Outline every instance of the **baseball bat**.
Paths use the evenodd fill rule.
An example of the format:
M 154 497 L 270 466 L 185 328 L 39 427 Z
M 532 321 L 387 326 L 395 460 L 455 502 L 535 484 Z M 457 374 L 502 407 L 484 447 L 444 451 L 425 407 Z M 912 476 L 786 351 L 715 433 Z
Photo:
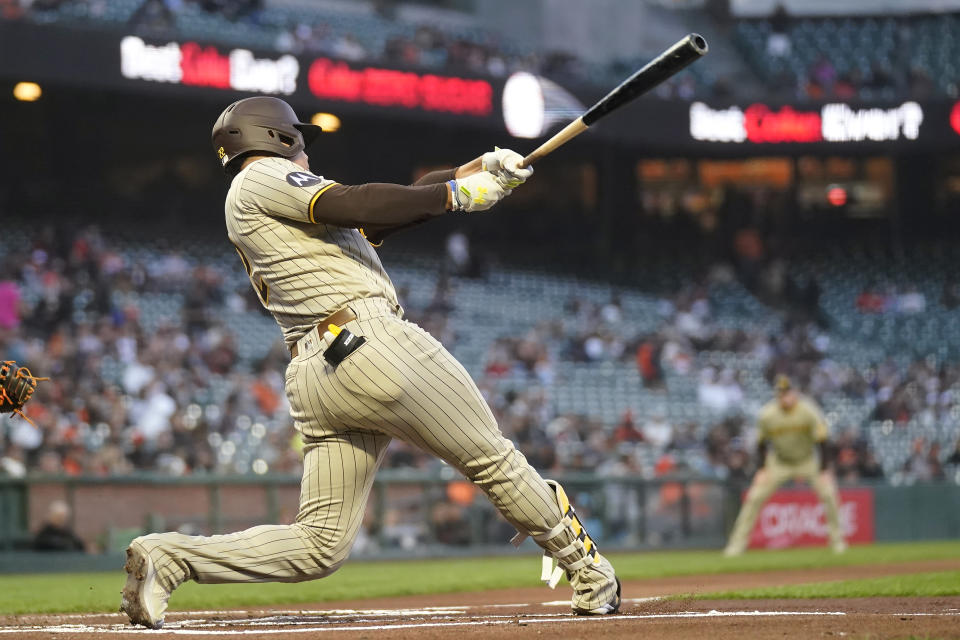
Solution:
M 700 34 L 690 33 L 636 72 L 611 91 L 588 110 L 557 133 L 524 158 L 519 166 L 523 168 L 544 157 L 584 131 L 603 117 L 657 86 L 706 54 L 709 48 L 706 41 Z

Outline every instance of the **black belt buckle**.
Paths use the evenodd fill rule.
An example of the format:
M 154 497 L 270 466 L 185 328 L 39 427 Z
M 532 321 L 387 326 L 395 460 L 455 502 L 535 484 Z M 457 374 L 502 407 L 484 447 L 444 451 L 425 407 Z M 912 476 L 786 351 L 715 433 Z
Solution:
M 352 334 L 348 329 L 341 329 L 339 334 L 335 338 L 329 347 L 322 353 L 325 360 L 335 367 L 341 363 L 346 357 L 365 343 L 365 337 Z

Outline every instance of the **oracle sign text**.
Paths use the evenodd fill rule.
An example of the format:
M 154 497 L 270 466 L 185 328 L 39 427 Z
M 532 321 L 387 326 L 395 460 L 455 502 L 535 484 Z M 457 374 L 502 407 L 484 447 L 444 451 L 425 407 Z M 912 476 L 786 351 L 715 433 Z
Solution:
M 779 548 L 827 544 L 828 530 L 823 506 L 814 492 L 807 489 L 778 491 L 763 507 L 750 537 L 750 548 Z M 869 489 L 840 489 L 840 523 L 845 539 L 851 543 L 865 543 L 874 541 L 874 510 L 873 491 Z

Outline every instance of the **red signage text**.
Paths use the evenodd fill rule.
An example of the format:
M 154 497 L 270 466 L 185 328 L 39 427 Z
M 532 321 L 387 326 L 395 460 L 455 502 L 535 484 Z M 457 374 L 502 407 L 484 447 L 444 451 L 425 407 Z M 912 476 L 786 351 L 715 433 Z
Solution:
M 808 112 L 796 111 L 787 105 L 778 111 L 773 111 L 764 104 L 752 104 L 744 112 L 744 124 L 747 140 L 756 143 L 813 142 L 822 140 L 821 125 L 821 115 L 817 112 Z
M 351 69 L 346 63 L 320 58 L 311 63 L 308 74 L 308 87 L 315 97 L 387 107 L 393 107 L 476 116 L 489 116 L 493 107 L 493 88 L 486 80 L 466 79 L 368 67 L 358 70 Z
M 187 42 L 181 45 L 181 59 L 182 83 L 186 85 L 212 87 L 226 89 L 230 89 L 230 61 L 228 56 L 220 54 L 214 46 L 205 47 L 193 42 Z

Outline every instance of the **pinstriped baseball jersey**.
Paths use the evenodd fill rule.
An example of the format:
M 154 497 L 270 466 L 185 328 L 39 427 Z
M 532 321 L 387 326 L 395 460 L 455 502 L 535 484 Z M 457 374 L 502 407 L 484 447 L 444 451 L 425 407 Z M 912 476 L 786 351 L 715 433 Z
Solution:
M 758 418 L 759 440 L 768 440 L 778 458 L 782 461 L 795 464 L 813 458 L 816 444 L 828 438 L 828 428 L 824 418 L 818 407 L 809 399 L 801 398 L 791 410 L 784 411 L 777 400 L 772 400 L 761 409 Z
M 271 157 L 252 162 L 234 178 L 226 199 L 225 210 L 227 231 L 262 302 L 280 324 L 287 345 L 292 345 L 321 320 L 353 301 L 371 298 L 384 298 L 397 305 L 396 292 L 374 249 L 358 230 L 313 222 L 313 205 L 324 191 L 338 183 L 303 170 L 300 166 L 285 158 Z

